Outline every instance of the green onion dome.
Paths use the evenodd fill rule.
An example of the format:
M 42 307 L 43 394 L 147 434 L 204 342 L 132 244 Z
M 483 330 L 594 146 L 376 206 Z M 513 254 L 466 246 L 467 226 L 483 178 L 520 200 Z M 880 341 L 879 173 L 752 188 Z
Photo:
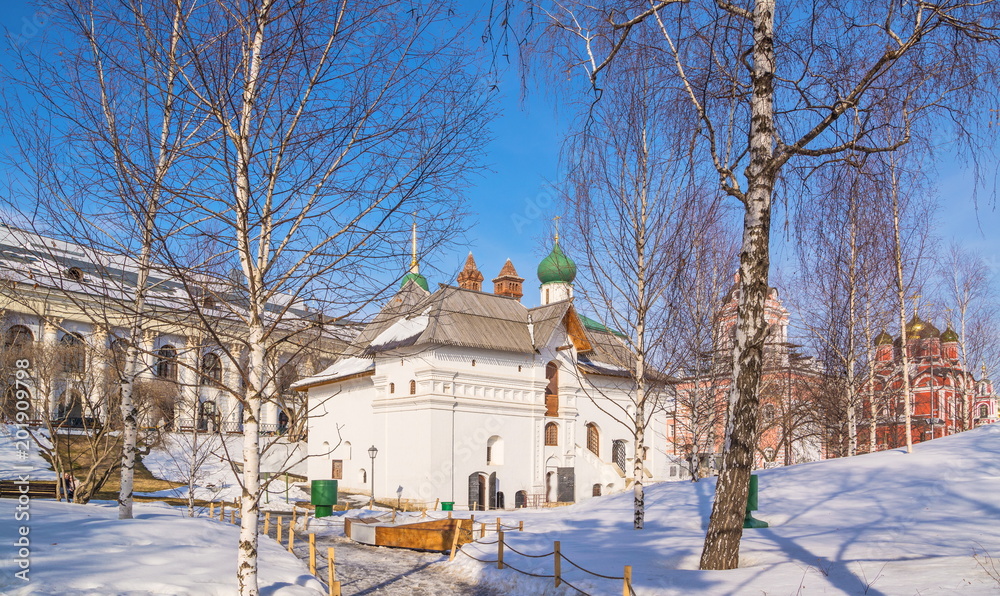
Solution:
M 429 291 L 429 285 L 427 279 L 419 273 L 412 271 L 403 276 L 400 284 L 400 288 L 403 288 L 407 282 L 411 280 L 426 291 Z
M 949 326 L 946 330 L 941 336 L 941 342 L 958 342 L 959 338 L 956 332 Z
M 575 278 L 577 271 L 575 263 L 563 253 L 557 240 L 550 254 L 538 264 L 537 273 L 538 278 L 542 284 L 553 283 L 572 283 Z

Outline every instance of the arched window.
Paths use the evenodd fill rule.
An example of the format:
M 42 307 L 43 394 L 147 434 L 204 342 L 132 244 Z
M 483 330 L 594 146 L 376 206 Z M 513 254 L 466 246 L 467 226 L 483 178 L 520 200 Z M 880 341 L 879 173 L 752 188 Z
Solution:
M 33 335 L 28 327 L 21 325 L 15 325 L 6 330 L 3 340 L 4 346 L 11 355 L 15 359 L 24 357 L 34 340 Z
M 175 348 L 170 345 L 164 345 L 156 351 L 157 360 L 155 370 L 156 377 L 169 380 L 177 380 L 177 353 Z
M 613 440 L 613 449 L 612 458 L 614 463 L 624 472 L 626 471 L 626 440 Z
M 78 333 L 66 333 L 60 340 L 63 356 L 62 360 L 63 364 L 63 372 L 70 373 L 83 373 L 85 370 L 85 344 L 82 335 Z
M 30 329 L 23 325 L 13 325 L 4 332 L 4 346 L 9 348 L 14 347 L 21 347 L 29 345 L 34 341 L 33 335 Z
M 551 417 L 559 417 L 559 405 L 558 388 L 559 384 L 558 375 L 558 364 L 555 362 L 549 362 L 546 366 L 546 379 L 548 383 L 545 390 L 545 402 L 546 410 L 545 415 Z
M 544 428 L 544 434 L 545 446 L 558 446 L 558 425 L 553 422 L 548 422 Z
M 214 352 L 203 354 L 201 367 L 202 377 L 202 383 L 205 385 L 220 385 L 222 381 L 222 363 L 220 357 Z
M 503 439 L 499 436 L 493 435 L 495 436 L 490 437 L 487 443 L 487 465 L 502 465 L 504 457 L 504 446 Z
M 416 393 L 416 384 L 415 380 L 410 380 L 409 385 L 409 394 L 411 395 L 415 395 Z
M 982 404 L 979 409 L 979 417 L 982 418 L 988 418 L 989 416 L 989 410 L 988 405 L 984 404 Z
M 586 425 L 587 435 L 587 449 L 599 457 L 600 455 L 600 446 L 599 431 L 595 423 L 590 423 Z
M 765 404 L 762 411 L 763 417 L 763 422 L 769 422 L 774 420 L 776 411 L 774 404 Z
M 395 389 L 394 383 L 390 383 L 389 386 L 389 393 L 394 395 Z

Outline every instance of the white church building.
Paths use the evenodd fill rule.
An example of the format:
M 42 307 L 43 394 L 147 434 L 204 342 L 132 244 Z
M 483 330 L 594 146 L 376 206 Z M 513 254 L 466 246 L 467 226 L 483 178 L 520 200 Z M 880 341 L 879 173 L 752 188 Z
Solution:
M 542 306 L 530 309 L 521 304 L 523 282 L 508 259 L 488 293 L 481 290 L 483 278 L 470 254 L 456 286 L 442 285 L 432 293 L 418 268 L 416 254 L 398 292 L 352 343 L 348 356 L 318 374 L 299 380 L 292 387 L 308 392 L 309 422 L 309 479 L 338 479 L 341 489 L 365 494 L 373 490 L 375 498 L 431 507 L 437 498 L 471 510 L 498 509 L 572 502 L 630 488 L 634 466 L 634 436 L 627 418 L 634 410 L 628 354 L 620 334 L 576 312 L 573 302 L 574 263 L 561 251 L 557 238 L 551 254 L 538 266 Z M 670 463 L 666 456 L 666 422 L 661 407 L 646 407 L 651 414 L 643 455 L 645 482 L 666 479 Z

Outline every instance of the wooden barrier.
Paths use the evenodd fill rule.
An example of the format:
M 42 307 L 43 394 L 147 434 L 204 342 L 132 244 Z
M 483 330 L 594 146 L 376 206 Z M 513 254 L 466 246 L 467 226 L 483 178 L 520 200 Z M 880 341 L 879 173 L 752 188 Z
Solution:
M 627 565 L 624 567 L 623 588 L 623 596 L 631 596 L 632 567 Z
M 315 534 L 310 532 L 309 537 L 309 559 L 310 573 L 315 576 L 316 574 L 316 551 Z
M 335 572 L 335 553 L 333 547 L 328 547 L 328 573 L 327 575 L 329 591 L 329 596 L 341 596 L 341 589 L 340 582 L 335 580 L 336 575 Z
M 561 583 L 561 565 L 560 542 L 555 540 L 553 549 L 554 563 L 554 583 L 555 587 L 559 587 Z
M 220 523 L 225 521 L 224 517 L 225 513 L 225 503 L 224 501 L 220 503 L 220 508 L 219 519 Z
M 524 521 L 522 520 L 520 520 L 519 525 L 519 531 L 522 531 L 523 533 L 524 527 Z
M 501 518 L 499 517 L 497 517 L 496 524 L 496 531 L 499 533 L 501 530 Z
M 31 498 L 43 498 L 58 499 L 58 482 L 54 480 L 30 480 L 26 483 L 16 482 L 13 480 L 4 480 L 0 482 L 0 497 L 15 498 L 25 495 Z
M 440 498 L 436 498 L 434 509 L 432 509 L 436 511 L 438 508 L 440 500 Z
M 263 532 L 265 536 L 269 535 L 270 519 L 271 512 L 266 512 L 265 515 L 264 524 L 264 528 Z
M 454 525 L 453 537 L 450 551 L 449 561 L 453 561 L 457 550 L 458 546 L 460 531 L 460 522 L 456 522 Z
M 503 529 L 498 529 L 498 539 L 497 543 L 498 547 L 497 558 L 497 569 L 504 569 L 503 555 L 504 537 Z
M 276 540 L 280 545 L 282 542 L 282 516 L 277 516 L 276 531 Z
M 235 524 L 235 509 L 231 509 L 230 512 L 230 524 Z
M 295 536 L 293 528 L 290 522 L 288 530 L 288 545 L 287 550 L 293 553 L 294 536 Z
M 209 517 L 214 520 L 214 511 L 215 505 L 214 501 L 210 502 Z

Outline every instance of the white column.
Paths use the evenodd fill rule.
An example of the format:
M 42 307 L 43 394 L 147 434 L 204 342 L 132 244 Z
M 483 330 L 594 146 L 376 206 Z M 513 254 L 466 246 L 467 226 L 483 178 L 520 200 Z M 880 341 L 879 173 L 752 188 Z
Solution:
M 42 323 L 42 352 L 47 353 L 48 357 L 40 359 L 40 361 L 32 365 L 36 367 L 42 365 L 51 366 L 52 370 L 36 370 L 35 374 L 40 381 L 38 389 L 47 403 L 48 413 L 50 419 L 55 413 L 57 408 L 56 379 L 57 374 L 55 368 L 56 364 L 51 356 L 58 345 L 58 331 L 62 320 L 45 318 Z
M 108 409 L 113 397 L 120 389 L 117 376 L 108 376 L 108 333 L 102 328 L 96 327 L 88 341 L 88 349 L 84 359 L 88 366 L 86 375 L 89 379 L 89 389 L 87 398 L 95 410 L 100 420 L 106 422 L 115 414 Z
M 175 419 L 179 420 L 190 419 L 193 425 L 196 419 L 199 399 L 199 372 L 201 345 L 200 338 L 196 336 L 186 336 L 184 340 L 185 346 L 178 346 L 178 380 L 179 384 L 178 391 L 179 400 L 175 408 Z

